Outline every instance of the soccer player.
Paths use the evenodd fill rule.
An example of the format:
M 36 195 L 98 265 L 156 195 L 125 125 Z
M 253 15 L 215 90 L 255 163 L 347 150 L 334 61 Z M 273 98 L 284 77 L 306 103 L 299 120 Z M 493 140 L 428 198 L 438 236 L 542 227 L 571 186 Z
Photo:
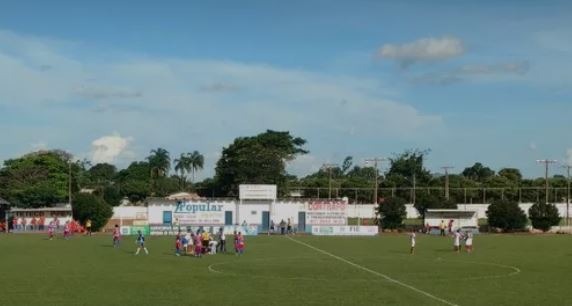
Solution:
M 237 241 L 237 251 L 238 251 L 237 255 L 242 255 L 244 252 L 245 245 L 244 236 L 240 233 L 242 232 L 238 232 Z
M 203 254 L 206 254 L 208 252 L 210 244 L 210 235 L 208 231 L 204 230 L 203 231 L 201 235 L 202 243 L 202 250 Z
M 413 256 L 416 243 L 416 235 L 415 230 L 412 230 L 410 234 L 410 239 L 411 245 L 410 254 Z
M 70 238 L 70 222 L 68 221 L 66 221 L 64 228 L 64 239 L 67 240 Z
M 145 245 L 145 238 L 141 231 L 139 229 L 138 231 L 138 235 L 136 241 L 136 242 L 138 246 L 136 253 L 135 254 L 137 256 L 142 248 L 145 252 L 147 256 L 149 253 Z
M 119 226 L 116 224 L 114 228 L 113 235 L 113 247 L 115 248 L 119 248 L 120 240 L 121 235 Z
M 192 246 L 191 235 L 189 231 L 187 231 L 187 232 L 183 238 L 182 241 L 184 251 L 185 249 L 185 254 L 188 255 L 189 253 L 189 244 L 191 244 Z
M 236 254 L 238 254 L 238 234 L 236 230 L 235 229 L 233 236 L 233 243 L 234 249 Z
M 440 236 L 445 236 L 445 224 L 444 220 L 441 220 L 440 227 Z
M 202 240 L 200 235 L 196 235 L 194 236 L 195 240 L 195 243 L 194 241 L 195 247 L 195 256 L 200 257 L 202 257 Z
M 92 223 L 90 219 L 87 219 L 85 224 L 86 230 L 86 235 L 92 236 L 92 232 L 91 227 L 92 227 Z
M 181 240 L 180 235 L 177 235 L 176 237 L 176 241 L 175 245 L 176 249 L 176 256 L 180 256 L 181 250 Z
M 459 253 L 461 248 L 460 245 L 461 236 L 460 229 L 458 229 L 454 234 L 454 251 L 458 253 Z
M 226 253 L 226 239 L 223 226 L 219 230 L 219 248 L 220 252 L 222 252 Z
M 55 223 L 56 222 L 52 221 L 49 223 L 48 230 L 49 240 L 53 240 L 54 236 L 55 227 Z
M 472 252 L 473 240 L 473 233 L 469 231 L 466 235 L 465 246 L 467 253 L 471 253 Z

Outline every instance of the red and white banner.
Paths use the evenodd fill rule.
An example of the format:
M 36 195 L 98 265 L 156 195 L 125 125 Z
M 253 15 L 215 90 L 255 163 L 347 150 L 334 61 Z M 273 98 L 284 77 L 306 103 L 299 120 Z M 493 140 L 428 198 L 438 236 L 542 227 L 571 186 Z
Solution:
M 314 201 L 307 204 L 306 215 L 306 224 L 311 225 L 347 225 L 347 203 L 344 201 L 331 201 L 327 200 L 325 201 Z

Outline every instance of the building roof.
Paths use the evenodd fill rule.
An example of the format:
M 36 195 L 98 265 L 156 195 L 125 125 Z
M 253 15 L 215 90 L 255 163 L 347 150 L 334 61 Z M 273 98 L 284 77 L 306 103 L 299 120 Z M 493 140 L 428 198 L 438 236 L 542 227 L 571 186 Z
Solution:
M 473 214 L 478 212 L 475 210 L 467 210 L 449 209 L 429 209 L 428 208 L 427 213 L 450 213 L 469 214 Z
M 63 204 L 65 205 L 61 205 L 53 207 L 32 208 L 22 208 L 12 207 L 9 212 L 47 212 L 45 211 L 54 212 L 68 212 L 72 211 L 71 205 L 67 204 Z
M 0 197 L 0 205 L 10 205 L 10 203 L 6 200 Z
M 173 194 L 172 194 L 166 197 L 167 200 L 200 200 L 201 198 L 198 194 L 194 193 L 181 192 Z

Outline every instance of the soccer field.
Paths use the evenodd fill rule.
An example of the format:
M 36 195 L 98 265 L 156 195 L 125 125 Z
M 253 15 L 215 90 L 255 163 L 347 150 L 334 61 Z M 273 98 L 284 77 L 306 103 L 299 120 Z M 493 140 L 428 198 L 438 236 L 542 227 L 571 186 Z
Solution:
M 75 237 L 68 241 L 61 239 L 50 241 L 43 235 L 0 235 L 0 300 L 6 305 L 264 305 L 572 305 L 569 295 L 572 284 L 572 236 L 488 235 L 476 236 L 474 254 L 452 253 L 452 239 L 418 235 L 416 255 L 409 255 L 409 241 L 406 235 L 387 235 L 371 238 L 331 237 L 247 237 L 246 253 L 242 257 L 221 254 L 199 258 L 174 256 L 174 237 L 148 237 L 149 255 L 134 256 L 135 246 L 134 237 L 125 237 L 120 249 L 113 249 L 109 236 Z

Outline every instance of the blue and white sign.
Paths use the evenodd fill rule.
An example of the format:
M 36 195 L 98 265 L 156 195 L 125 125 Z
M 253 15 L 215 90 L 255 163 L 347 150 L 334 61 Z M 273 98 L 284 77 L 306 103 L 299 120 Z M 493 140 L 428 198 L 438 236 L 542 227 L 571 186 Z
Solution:
M 223 225 L 225 221 L 223 207 L 225 206 L 221 204 L 215 204 L 208 202 L 178 202 L 173 213 L 173 224 L 178 226 L 191 225 Z

